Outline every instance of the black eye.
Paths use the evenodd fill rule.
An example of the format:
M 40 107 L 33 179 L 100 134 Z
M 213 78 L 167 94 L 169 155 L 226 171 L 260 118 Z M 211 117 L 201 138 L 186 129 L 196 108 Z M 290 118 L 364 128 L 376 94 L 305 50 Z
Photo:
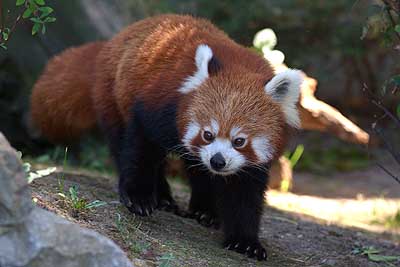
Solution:
M 204 131 L 203 136 L 204 140 L 209 142 L 213 141 L 214 137 L 212 133 L 208 131 Z
M 241 137 L 234 139 L 232 143 L 234 147 L 239 148 L 244 146 L 246 140 L 244 139 L 246 138 L 242 138 Z

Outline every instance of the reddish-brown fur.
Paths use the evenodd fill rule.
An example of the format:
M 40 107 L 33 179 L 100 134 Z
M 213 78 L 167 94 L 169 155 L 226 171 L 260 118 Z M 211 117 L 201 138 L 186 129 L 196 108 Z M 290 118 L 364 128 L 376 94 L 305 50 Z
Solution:
M 40 129 L 42 134 L 50 140 L 56 143 L 70 142 L 92 128 L 96 125 L 96 118 L 91 100 L 90 89 L 93 85 L 94 77 L 94 70 L 95 58 L 102 47 L 104 42 L 96 42 L 76 48 L 72 48 L 67 50 L 50 60 L 46 68 L 41 76 L 34 86 L 31 98 L 31 115 L 35 126 Z
M 264 85 L 273 75 L 273 70 L 264 59 L 255 53 L 235 43 L 224 33 L 207 21 L 189 16 L 162 15 L 134 23 L 106 43 L 96 43 L 69 50 L 49 62 L 48 67 L 34 88 L 32 99 L 32 113 L 34 121 L 46 136 L 55 141 L 63 140 L 67 137 L 74 137 L 95 124 L 88 89 L 90 87 L 94 108 L 101 121 L 109 127 L 127 122 L 130 115 L 130 109 L 134 101 L 140 100 L 148 106 L 154 109 L 174 99 L 181 98 L 178 114 L 178 132 L 182 135 L 189 120 L 188 110 L 197 114 L 211 111 L 220 122 L 224 121 L 221 128 L 229 131 L 234 124 L 246 128 L 254 135 L 260 131 L 268 134 L 275 148 L 280 150 L 284 142 L 282 135 L 285 125 L 283 115 L 278 105 L 263 90 Z M 219 88 L 202 95 L 195 92 L 183 95 L 177 91 L 186 77 L 192 75 L 196 69 L 194 60 L 196 48 L 201 44 L 208 44 L 221 65 L 221 71 L 201 85 L 199 89 L 205 91 L 210 87 Z M 243 111 L 239 114 L 226 114 L 231 109 Z M 200 123 L 210 123 L 199 117 Z M 220 104 L 227 99 L 229 104 Z M 93 71 L 93 61 L 97 65 Z M 253 109 L 259 111 L 255 115 Z M 97 53 L 101 46 L 101 52 Z M 92 83 L 95 77 L 94 87 Z
M 184 158 L 192 190 L 189 211 L 192 216 L 197 216 L 200 222 L 208 217 L 206 225 L 222 223 L 225 235 L 224 246 L 255 257 L 260 260 L 266 260 L 266 252 L 258 238 L 259 225 L 267 179 L 265 171 L 271 160 L 280 154 L 285 142 L 286 122 L 282 107 L 266 93 L 265 86 L 275 75 L 270 65 L 258 54 L 237 44 L 208 21 L 187 16 L 163 15 L 140 21 L 130 26 L 105 43 L 95 43 L 69 50 L 52 60 L 34 88 L 32 98 L 32 117 L 35 123 L 49 139 L 59 142 L 76 137 L 95 125 L 95 117 L 107 136 L 120 175 L 119 190 L 121 202 L 132 212 L 139 215 L 148 215 L 156 208 L 166 207 L 177 210 L 164 174 L 164 159 L 168 152 L 177 147 L 184 157 L 189 149 L 193 157 Z M 216 141 L 209 145 L 215 147 L 228 145 L 229 158 L 236 169 L 222 180 L 222 172 L 214 180 L 204 168 L 219 170 L 227 165 L 221 153 L 216 151 L 210 159 L 203 139 L 205 127 L 213 127 Z M 231 132 L 247 137 L 247 145 L 241 148 L 235 145 Z M 193 89 L 189 85 L 181 91 L 183 83 L 191 85 L 189 77 L 198 71 L 202 74 Z M 186 148 L 181 149 L 180 140 Z

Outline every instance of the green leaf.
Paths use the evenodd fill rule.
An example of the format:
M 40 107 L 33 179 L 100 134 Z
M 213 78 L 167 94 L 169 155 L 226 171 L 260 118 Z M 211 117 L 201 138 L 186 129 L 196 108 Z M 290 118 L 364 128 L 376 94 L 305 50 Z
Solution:
M 41 5 L 45 5 L 45 1 L 43 0 L 35 0 L 36 4 Z
M 45 34 L 46 32 L 46 26 L 44 23 L 42 26 L 42 34 Z
M 387 262 L 400 260 L 400 256 L 388 256 L 372 254 L 369 254 L 368 256 L 369 260 L 376 262 Z
M 31 20 L 31 21 L 37 24 L 42 24 L 43 22 L 41 19 L 34 17 L 29 19 Z
M 399 24 L 397 25 L 396 25 L 394 29 L 395 29 L 396 32 L 400 33 L 400 24 Z
M 56 21 L 56 18 L 54 17 L 48 17 L 43 21 L 46 23 L 51 23 Z
M 16 0 L 16 6 L 20 6 L 24 4 L 26 0 Z
M 400 119 L 400 103 L 397 107 L 396 112 L 397 115 Z
M 77 190 L 76 186 L 73 186 L 69 188 L 69 190 L 70 196 L 72 201 L 74 202 L 78 200 L 77 191 Z
M 377 254 L 380 253 L 380 250 L 378 250 L 373 247 L 366 247 L 368 248 L 364 248 L 362 254 L 363 255 L 368 255 L 368 256 L 373 254 Z
M 0 47 L 5 50 L 7 50 L 7 46 L 3 43 L 0 43 Z
M 107 202 L 98 200 L 96 200 L 90 203 L 86 204 L 85 208 L 87 209 L 96 208 L 107 205 Z
M 7 41 L 9 37 L 9 33 L 7 31 L 3 31 L 2 34 L 4 42 L 5 41 Z
M 22 17 L 25 19 L 30 17 L 32 14 L 33 10 L 30 8 L 29 8 L 25 10 Z
M 40 30 L 41 24 L 39 23 L 35 23 L 32 28 L 32 35 L 34 35 Z
M 40 16 L 40 18 L 43 18 L 47 16 L 53 12 L 54 10 L 50 7 L 40 7 L 39 10 L 43 13 Z

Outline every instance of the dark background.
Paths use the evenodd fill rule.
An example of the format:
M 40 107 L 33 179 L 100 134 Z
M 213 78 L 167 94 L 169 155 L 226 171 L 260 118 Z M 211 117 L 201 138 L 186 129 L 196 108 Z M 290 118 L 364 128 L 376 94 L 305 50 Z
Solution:
M 373 109 L 363 94 L 361 89 L 364 83 L 374 92 L 378 92 L 386 80 L 400 70 L 399 66 L 398 53 L 393 50 L 377 28 L 370 31 L 366 38 L 361 39 L 362 31 L 370 14 L 379 14 L 373 1 L 353 1 L 345 0 L 327 1 L 305 0 L 255 0 L 247 1 L 183 0 L 151 1 L 129 0 L 82 0 L 54 1 L 48 0 L 46 4 L 54 8 L 57 21 L 48 25 L 46 35 L 31 36 L 32 25 L 28 20 L 19 24 L 9 43 L 7 51 L 0 51 L 0 131 L 4 132 L 13 145 L 25 152 L 30 153 L 43 146 L 35 140 L 35 135 L 29 125 L 27 113 L 29 109 L 28 99 L 33 84 L 49 58 L 68 47 L 95 40 L 110 38 L 123 27 L 142 18 L 161 13 L 184 13 L 208 18 L 225 31 L 236 41 L 247 46 L 252 46 L 252 41 L 256 32 L 264 28 L 272 28 L 278 36 L 278 44 L 276 48 L 284 52 L 287 64 L 291 67 L 303 69 L 308 75 L 317 79 L 319 83 L 317 95 L 321 99 L 338 108 L 346 115 L 357 122 L 373 114 Z M 15 0 L 5 0 L 2 8 L 7 11 L 6 22 L 11 24 L 19 10 L 15 5 Z M 394 98 L 392 97 L 386 100 L 391 104 Z

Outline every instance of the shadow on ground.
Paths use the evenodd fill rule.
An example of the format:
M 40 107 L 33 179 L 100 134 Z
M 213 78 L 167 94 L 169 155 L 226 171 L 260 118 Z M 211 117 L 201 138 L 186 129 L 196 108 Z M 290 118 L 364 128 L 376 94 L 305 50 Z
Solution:
M 163 265 L 168 266 L 319 266 L 386 266 L 369 260 L 364 256 L 352 254 L 354 247 L 362 247 L 373 246 L 386 255 L 400 255 L 400 248 L 395 242 L 384 240 L 381 236 L 365 231 L 328 225 L 323 221 L 319 221 L 310 217 L 279 211 L 270 207 L 266 207 L 262 220 L 260 236 L 262 243 L 266 245 L 269 255 L 268 261 L 261 263 L 238 254 L 221 248 L 222 235 L 220 231 L 202 227 L 193 220 L 182 218 L 163 211 L 156 211 L 154 215 L 145 218 L 133 216 L 118 203 L 118 197 L 113 179 L 71 172 L 65 174 L 65 189 L 73 185 L 78 185 L 78 196 L 89 201 L 98 200 L 106 201 L 108 205 L 90 210 L 75 211 L 60 197 L 59 180 L 61 173 L 57 173 L 36 180 L 31 184 L 34 200 L 40 206 L 96 231 L 108 236 L 121 246 L 132 260 L 140 258 L 149 266 Z M 181 207 L 185 207 L 189 196 L 189 188 L 180 182 L 173 181 L 173 189 L 175 197 Z M 399 266 L 400 262 L 392 262 L 393 266 Z

